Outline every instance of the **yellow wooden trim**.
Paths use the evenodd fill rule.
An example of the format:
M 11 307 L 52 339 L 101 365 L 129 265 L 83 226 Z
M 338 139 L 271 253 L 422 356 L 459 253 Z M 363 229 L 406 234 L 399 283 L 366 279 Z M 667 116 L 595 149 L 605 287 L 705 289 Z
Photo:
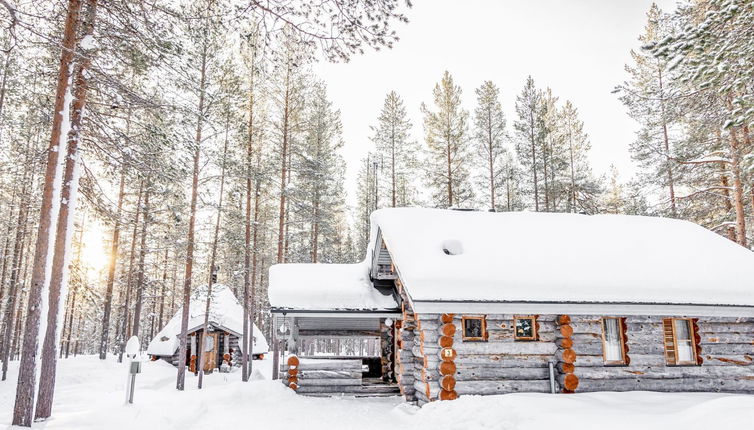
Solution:
M 519 340 L 534 341 L 538 340 L 537 323 L 537 315 L 530 315 L 528 316 L 514 316 L 514 322 L 513 326 L 514 334 L 514 340 Z M 520 319 L 532 319 L 532 337 L 524 336 L 517 336 L 517 321 Z
M 461 332 L 463 341 L 487 341 L 488 337 L 487 333 L 486 314 L 481 316 L 462 316 L 462 328 Z M 465 324 L 467 320 L 481 320 L 481 326 L 482 336 L 476 337 L 466 336 L 466 324 Z

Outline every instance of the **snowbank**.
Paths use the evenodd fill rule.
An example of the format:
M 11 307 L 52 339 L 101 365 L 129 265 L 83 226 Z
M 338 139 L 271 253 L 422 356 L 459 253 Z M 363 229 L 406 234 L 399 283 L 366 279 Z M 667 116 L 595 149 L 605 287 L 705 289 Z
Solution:
M 671 219 L 620 215 L 587 215 L 519 212 L 495 213 L 412 208 L 380 209 L 372 214 L 373 234 L 378 226 L 412 300 L 571 302 L 601 302 L 754 305 L 754 253 L 693 223 Z
M 35 422 L 32 428 L 50 430 L 128 430 L 146 428 L 183 430 L 219 428 L 226 429 L 256 428 L 269 429 L 343 430 L 357 428 L 361 430 L 408 429 L 490 429 L 513 430 L 571 429 L 588 430 L 661 430 L 672 429 L 699 430 L 744 428 L 754 420 L 754 396 L 741 395 L 633 392 L 558 395 L 542 394 L 511 394 L 485 397 L 463 396 L 454 401 L 429 403 L 420 409 L 402 402 L 401 398 L 315 398 L 300 396 L 276 381 L 267 380 L 271 369 L 271 358 L 253 362 L 256 380 L 246 383 L 240 381 L 240 372 L 205 374 L 203 390 L 196 389 L 196 376 L 186 375 L 186 391 L 175 390 L 176 369 L 164 361 L 145 362 L 136 380 L 134 405 L 125 405 L 126 363 L 118 364 L 113 356 L 102 362 L 94 356 L 80 357 L 59 360 L 56 389 L 52 418 L 44 422 Z M 10 363 L 9 380 L 0 385 L 0 423 L 10 424 L 19 362 L 15 361 Z
M 239 336 L 243 334 L 243 308 L 229 287 L 221 284 L 213 284 L 212 297 L 209 316 L 209 321 Z M 147 350 L 147 354 L 161 356 L 172 356 L 179 347 L 178 337 L 181 331 L 182 306 L 150 343 Z M 198 289 L 191 298 L 189 313 L 188 331 L 192 332 L 204 324 L 206 309 L 207 287 L 205 286 Z M 255 323 L 252 331 L 254 340 L 252 350 L 252 354 L 263 354 L 269 351 L 268 343 Z
M 357 264 L 282 264 L 274 265 L 270 268 L 268 296 L 271 306 L 295 309 L 318 310 L 393 310 L 398 307 L 392 296 L 383 294 L 373 287 L 369 277 L 369 266 L 365 263 Z

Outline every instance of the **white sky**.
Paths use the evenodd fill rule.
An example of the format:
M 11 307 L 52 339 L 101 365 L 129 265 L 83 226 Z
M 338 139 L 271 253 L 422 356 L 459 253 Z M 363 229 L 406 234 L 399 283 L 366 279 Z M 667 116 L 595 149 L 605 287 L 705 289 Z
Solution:
M 402 96 L 414 126 L 413 138 L 423 143 L 422 117 L 419 108 L 422 102 L 431 103 L 431 91 L 445 69 L 449 70 L 462 89 L 465 108 L 473 113 L 476 88 L 485 80 L 493 80 L 500 89 L 509 129 L 512 134 L 515 98 L 523 86 L 527 76 L 531 74 L 539 88 L 549 86 L 560 100 L 571 100 L 578 109 L 592 143 L 591 159 L 596 174 L 606 173 L 611 164 L 616 164 L 624 181 L 635 172 L 627 149 L 638 126 L 627 116 L 622 104 L 611 90 L 627 78 L 624 66 L 630 59 L 629 51 L 638 47 L 637 37 L 643 30 L 651 0 L 487 0 L 415 0 L 413 8 L 408 11 L 409 25 L 397 27 L 401 39 L 393 49 L 367 53 L 346 64 L 321 63 L 315 66 L 316 74 L 327 82 L 330 96 L 342 114 L 345 144 L 343 152 L 348 168 L 346 179 L 349 203 L 353 205 L 359 161 L 372 147 L 369 125 L 375 125 L 387 91 L 395 90 Z M 673 10 L 677 0 L 655 0 L 664 11 Z

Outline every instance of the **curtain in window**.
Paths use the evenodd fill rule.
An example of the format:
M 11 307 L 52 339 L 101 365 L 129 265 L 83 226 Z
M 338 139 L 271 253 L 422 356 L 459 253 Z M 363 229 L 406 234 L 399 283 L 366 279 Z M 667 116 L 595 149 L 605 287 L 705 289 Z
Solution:
M 616 318 L 603 318 L 604 328 L 605 342 L 604 346 L 605 350 L 605 360 L 609 362 L 623 362 L 621 339 L 619 330 L 620 328 L 619 320 Z
M 693 343 L 691 337 L 691 331 L 689 327 L 689 321 L 684 319 L 674 319 L 677 348 L 677 363 L 684 363 L 691 362 L 694 360 L 693 349 Z

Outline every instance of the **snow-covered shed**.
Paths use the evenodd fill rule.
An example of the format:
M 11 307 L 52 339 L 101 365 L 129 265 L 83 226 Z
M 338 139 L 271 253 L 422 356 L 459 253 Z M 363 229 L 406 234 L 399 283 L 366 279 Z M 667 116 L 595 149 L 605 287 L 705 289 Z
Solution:
M 239 346 L 243 337 L 243 308 L 229 287 L 221 284 L 213 284 L 210 305 L 207 335 L 205 342 L 205 371 L 211 372 L 214 368 L 220 368 L 224 364 L 228 366 L 241 366 L 241 350 Z M 207 286 L 197 288 L 191 298 L 189 309 L 187 356 L 183 360 L 193 373 L 198 370 L 199 360 L 198 351 L 206 314 Z M 179 364 L 179 338 L 181 330 L 182 308 L 179 308 L 175 314 L 150 342 L 146 353 L 155 359 L 163 359 L 175 365 Z M 255 323 L 253 329 L 253 337 L 252 358 L 259 358 L 270 350 L 267 341 Z
M 615 215 L 588 215 L 520 212 L 498 213 L 414 208 L 381 209 L 372 213 L 370 246 L 363 264 L 350 265 L 277 265 L 270 269 L 270 299 L 275 315 L 314 312 L 326 318 L 322 308 L 356 314 L 374 311 L 374 290 L 392 298 L 401 315 L 385 317 L 391 332 L 382 340 L 394 339 L 394 347 L 382 351 L 405 398 L 423 403 L 438 399 L 451 399 L 464 394 L 488 394 L 521 391 L 581 391 L 626 390 L 754 392 L 754 253 L 691 222 L 661 218 Z M 296 338 L 295 328 L 288 338 Z

